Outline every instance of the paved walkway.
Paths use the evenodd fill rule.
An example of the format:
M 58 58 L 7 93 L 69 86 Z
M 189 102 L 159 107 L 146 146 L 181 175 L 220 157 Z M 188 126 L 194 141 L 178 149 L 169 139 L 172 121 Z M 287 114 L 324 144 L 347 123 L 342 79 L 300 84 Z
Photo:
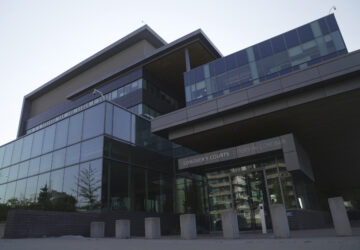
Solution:
M 0 250 L 7 250 L 77 250 L 83 249 L 90 250 L 148 250 L 198 250 L 237 250 L 241 249 L 262 250 L 301 250 L 305 249 L 326 250 L 360 250 L 360 228 L 353 228 L 353 237 L 336 237 L 333 229 L 312 230 L 292 231 L 292 237 L 289 239 L 274 239 L 272 234 L 263 235 L 260 233 L 241 232 L 241 239 L 235 240 L 223 240 L 220 235 L 215 234 L 207 235 L 200 235 L 198 239 L 194 240 L 182 240 L 177 236 L 165 236 L 158 240 L 149 240 L 139 237 L 123 240 L 112 238 L 91 239 L 79 236 L 66 236 L 54 238 L 26 239 L 0 239 Z

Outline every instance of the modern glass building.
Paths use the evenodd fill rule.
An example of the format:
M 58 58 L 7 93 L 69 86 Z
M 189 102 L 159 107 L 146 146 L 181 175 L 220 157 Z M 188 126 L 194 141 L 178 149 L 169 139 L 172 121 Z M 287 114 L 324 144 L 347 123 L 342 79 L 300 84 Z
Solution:
M 22 202 L 38 203 L 45 186 L 52 200 L 58 197 L 74 197 L 77 211 L 94 210 L 104 213 L 119 211 L 134 215 L 137 211 L 165 214 L 197 213 L 198 228 L 206 232 L 221 230 L 220 210 L 232 208 L 237 212 L 240 230 L 251 230 L 260 228 L 259 204 L 264 204 L 267 223 L 271 228 L 270 208 L 271 204 L 283 204 L 288 211 L 291 228 L 311 228 L 325 226 L 328 216 L 327 197 L 343 195 L 348 212 L 356 214 L 360 209 L 360 187 L 355 174 L 359 172 L 359 159 L 355 150 L 359 145 L 359 112 L 353 108 L 359 104 L 360 52 L 348 53 L 334 15 L 329 15 L 250 47 L 224 57 L 200 29 L 168 44 L 146 25 L 70 69 L 24 97 L 17 139 L 0 147 L 0 203 Z

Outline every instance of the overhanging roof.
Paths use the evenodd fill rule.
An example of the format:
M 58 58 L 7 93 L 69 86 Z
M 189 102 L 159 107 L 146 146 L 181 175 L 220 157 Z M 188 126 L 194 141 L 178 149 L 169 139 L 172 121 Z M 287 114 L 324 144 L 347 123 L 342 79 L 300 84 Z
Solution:
M 30 99 L 35 98 L 40 95 L 56 87 L 87 70 L 97 64 L 109 58 L 115 54 L 121 51 L 126 49 L 136 43 L 142 40 L 145 40 L 152 44 L 156 48 L 160 48 L 168 43 L 163 39 L 147 25 L 145 25 L 110 45 L 93 55 L 78 64 L 46 83 L 25 96 L 26 99 Z

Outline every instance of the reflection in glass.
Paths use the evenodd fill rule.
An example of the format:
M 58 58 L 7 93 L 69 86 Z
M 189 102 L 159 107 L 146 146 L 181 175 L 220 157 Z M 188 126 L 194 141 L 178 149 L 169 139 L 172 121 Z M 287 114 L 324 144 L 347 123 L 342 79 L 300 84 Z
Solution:
M 17 181 L 16 187 L 15 198 L 19 200 L 19 201 L 23 201 L 25 198 L 26 179 L 22 179 L 22 180 Z
M 5 203 L 4 199 L 5 200 L 6 184 L 2 184 L 1 186 L 0 184 L 0 204 L 1 204 Z
M 78 182 L 79 170 L 79 165 L 75 165 L 75 166 L 68 167 L 64 169 L 64 179 L 63 192 L 67 193 L 66 194 L 74 196 L 76 199 L 77 197 Z
M 14 143 L 11 143 L 5 146 L 5 150 L 3 162 L 3 167 L 5 167 L 9 165 L 10 165 L 11 161 L 11 158 L 14 146 Z
M 5 169 L 1 169 L 0 172 L 0 184 L 3 183 L 7 182 L 9 176 L 9 172 L 10 168 L 3 168 Z
M 30 199 L 29 200 L 34 202 L 36 199 L 36 194 L 37 186 L 38 176 L 34 176 L 26 179 L 27 180 L 25 196 L 26 199 Z
M 80 165 L 80 169 L 78 183 L 78 194 L 80 206 L 82 208 L 89 209 L 87 210 L 99 209 L 101 205 L 101 191 L 102 169 L 102 160 L 96 160 L 90 162 L 84 163 Z
M 45 188 L 45 185 L 49 191 L 50 187 L 50 173 L 48 172 L 49 173 L 42 174 L 37 177 L 39 177 L 37 187 L 37 192 L 35 193 L 39 194 L 41 191 L 41 189 Z
M 5 199 L 4 201 L 6 202 L 11 199 L 13 199 L 15 195 L 16 183 L 15 181 L 7 184 Z
M 116 107 L 114 107 L 113 124 L 113 136 L 126 141 L 130 141 L 130 124 L 131 114 L 128 112 L 120 108 Z
M 52 192 L 56 191 L 57 192 L 62 192 L 63 182 L 64 173 L 64 169 L 59 169 L 61 170 L 53 171 L 51 172 L 50 177 L 50 188 Z
M 17 179 L 17 177 L 19 169 L 19 165 L 14 165 L 10 167 L 9 172 L 9 176 L 8 181 L 12 181 Z
M 145 211 L 146 205 L 146 180 L 145 169 L 135 167 L 131 167 L 131 180 L 132 200 L 131 198 L 132 205 L 132 209 L 135 211 Z

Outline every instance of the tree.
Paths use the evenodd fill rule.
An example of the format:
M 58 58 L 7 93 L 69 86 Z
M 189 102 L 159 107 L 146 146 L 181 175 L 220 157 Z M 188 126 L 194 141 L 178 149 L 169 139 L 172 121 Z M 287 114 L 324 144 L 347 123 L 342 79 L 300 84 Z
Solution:
M 80 174 L 78 180 L 78 184 L 79 196 L 80 196 L 85 200 L 83 200 L 87 205 L 84 207 L 90 209 L 94 209 L 99 206 L 98 197 L 99 196 L 97 192 L 100 190 L 101 186 L 101 179 L 97 178 L 98 174 L 98 171 L 89 164 L 87 167 L 83 167 L 80 172 Z

